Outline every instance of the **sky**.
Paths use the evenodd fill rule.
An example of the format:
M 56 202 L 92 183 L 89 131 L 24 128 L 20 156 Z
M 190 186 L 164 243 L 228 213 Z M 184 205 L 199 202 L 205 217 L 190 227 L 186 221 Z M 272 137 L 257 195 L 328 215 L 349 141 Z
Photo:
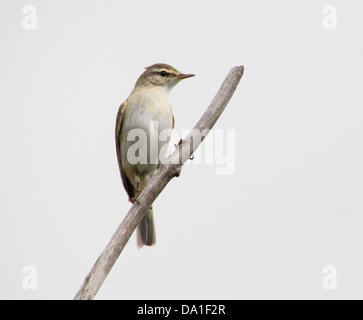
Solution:
M 0 0 L 0 254 L 0 299 L 72 299 L 130 207 L 118 170 L 114 137 L 116 115 L 119 105 L 127 98 L 144 67 L 160 62 L 169 64 L 183 72 L 197 75 L 176 85 L 171 94 L 175 120 L 175 143 L 197 123 L 232 67 L 244 64 L 245 73 L 231 101 L 194 159 L 184 166 L 180 177 L 172 180 L 154 204 L 157 244 L 150 248 L 137 249 L 135 235 L 131 238 L 97 295 L 95 299 L 362 299 L 363 271 L 363 99 L 361 94 L 363 81 L 363 38 L 362 1 L 319 0 L 297 1 L 277 0 L 221 1 L 80 1 Z

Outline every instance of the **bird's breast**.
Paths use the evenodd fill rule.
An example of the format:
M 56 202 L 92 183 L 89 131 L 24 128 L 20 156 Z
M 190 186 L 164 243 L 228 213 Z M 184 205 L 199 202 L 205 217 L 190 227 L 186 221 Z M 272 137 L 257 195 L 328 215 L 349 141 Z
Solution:
M 122 123 L 121 136 L 121 150 L 123 166 L 127 169 L 130 163 L 135 163 L 127 158 L 129 150 L 133 155 L 133 150 L 137 148 L 136 156 L 143 161 L 129 168 L 130 171 L 135 170 L 139 173 L 154 173 L 160 160 L 166 156 L 167 149 L 170 140 L 173 123 L 173 114 L 169 98 L 169 96 L 153 92 L 144 92 L 141 94 L 134 94 L 130 96 L 127 102 L 127 107 L 124 112 L 124 118 Z
M 155 127 L 157 123 L 159 133 L 163 130 L 172 128 L 173 116 L 172 108 L 170 102 L 169 95 L 161 91 L 161 92 L 154 90 L 146 90 L 143 92 L 137 93 L 129 98 L 127 109 L 125 112 L 125 116 L 123 129 L 130 130 L 128 129 L 135 128 L 142 129 L 149 133 L 150 127 Z

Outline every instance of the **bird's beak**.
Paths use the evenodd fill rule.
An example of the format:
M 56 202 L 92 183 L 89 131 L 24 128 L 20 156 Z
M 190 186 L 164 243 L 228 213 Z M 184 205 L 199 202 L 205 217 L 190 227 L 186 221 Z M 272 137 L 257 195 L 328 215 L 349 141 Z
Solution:
M 181 74 L 177 75 L 177 78 L 180 79 L 184 79 L 189 78 L 195 76 L 195 74 Z

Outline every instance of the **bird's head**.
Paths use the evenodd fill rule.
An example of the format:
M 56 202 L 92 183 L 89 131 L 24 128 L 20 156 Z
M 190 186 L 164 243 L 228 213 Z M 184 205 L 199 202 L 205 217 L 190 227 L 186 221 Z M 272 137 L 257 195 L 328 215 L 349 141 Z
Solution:
M 146 71 L 139 77 L 136 83 L 135 87 L 153 87 L 160 86 L 170 90 L 179 82 L 184 79 L 195 76 L 194 74 L 184 74 L 180 72 L 171 66 L 166 64 L 159 63 L 146 67 Z

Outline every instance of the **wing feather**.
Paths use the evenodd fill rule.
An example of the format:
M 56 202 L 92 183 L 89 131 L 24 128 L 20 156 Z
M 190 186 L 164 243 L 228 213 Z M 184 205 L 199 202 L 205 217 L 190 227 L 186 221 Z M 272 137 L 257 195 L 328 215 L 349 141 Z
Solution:
M 122 181 L 125 189 L 128 195 L 130 200 L 134 197 L 134 191 L 132 185 L 130 181 L 127 177 L 125 172 L 122 167 L 122 160 L 120 146 L 121 148 L 121 135 L 123 122 L 123 118 L 124 112 L 127 106 L 127 99 L 119 108 L 116 121 L 115 135 L 116 145 L 116 150 L 119 168 Z

